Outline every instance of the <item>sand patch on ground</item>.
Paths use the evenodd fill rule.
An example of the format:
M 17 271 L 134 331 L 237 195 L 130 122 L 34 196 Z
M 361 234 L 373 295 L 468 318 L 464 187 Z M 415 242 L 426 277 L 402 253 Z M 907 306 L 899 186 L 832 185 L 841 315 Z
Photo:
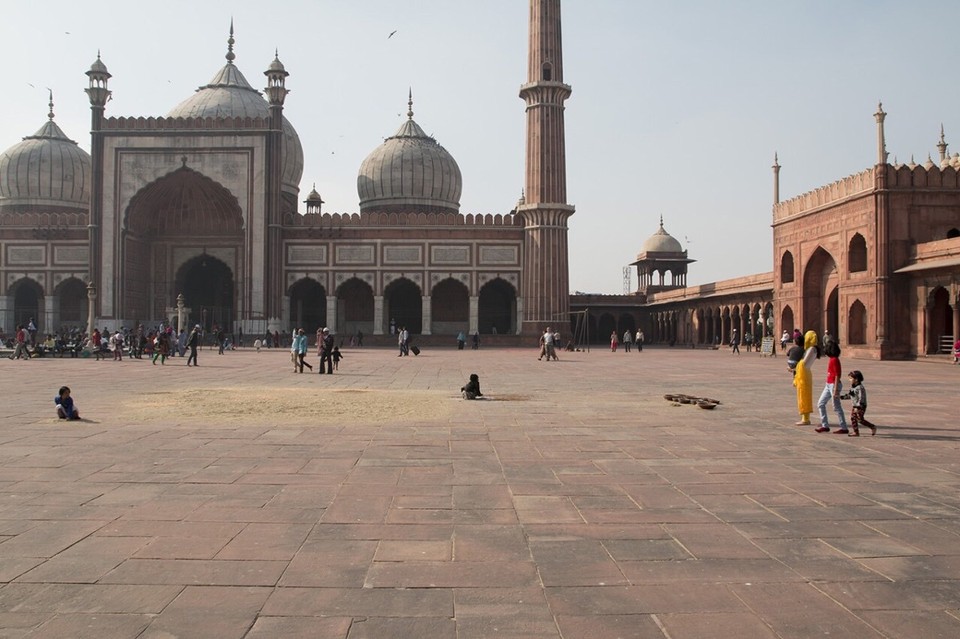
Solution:
M 125 420 L 136 422 L 173 420 L 190 422 L 223 421 L 234 423 L 306 424 L 355 423 L 400 423 L 416 421 L 442 421 L 455 412 L 449 394 L 423 391 L 335 390 L 310 392 L 299 389 L 269 388 L 265 389 L 233 388 L 218 388 L 199 390 L 163 391 L 143 393 L 134 401 L 125 402 L 122 410 Z

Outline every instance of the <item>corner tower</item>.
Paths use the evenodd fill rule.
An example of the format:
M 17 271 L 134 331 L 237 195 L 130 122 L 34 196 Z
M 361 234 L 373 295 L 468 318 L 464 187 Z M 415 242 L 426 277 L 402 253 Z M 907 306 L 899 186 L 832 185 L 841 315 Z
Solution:
M 537 334 L 553 322 L 566 326 L 569 320 L 568 228 L 567 221 L 575 209 L 566 202 L 564 103 L 571 93 L 571 87 L 563 82 L 560 0 L 530 0 L 530 18 L 528 64 L 528 81 L 520 88 L 520 97 L 526 102 L 526 144 L 525 203 L 516 208 L 524 223 L 524 249 L 522 282 L 523 322 L 521 330 L 524 334 Z

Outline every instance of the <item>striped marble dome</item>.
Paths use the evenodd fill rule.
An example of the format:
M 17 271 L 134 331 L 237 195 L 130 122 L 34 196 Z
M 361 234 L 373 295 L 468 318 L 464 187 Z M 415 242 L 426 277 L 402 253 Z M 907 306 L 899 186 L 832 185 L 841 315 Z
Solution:
M 91 157 L 63 132 L 54 120 L 52 97 L 47 121 L 34 135 L 29 136 L 0 154 L 0 208 L 29 207 L 44 207 L 71 208 L 83 211 L 88 211 L 90 199 L 92 164 Z
M 412 98 L 407 113 L 408 118 L 395 134 L 369 154 L 360 167 L 357 185 L 361 212 L 459 212 L 462 178 L 459 167 L 451 154 L 423 131 L 413 119 Z

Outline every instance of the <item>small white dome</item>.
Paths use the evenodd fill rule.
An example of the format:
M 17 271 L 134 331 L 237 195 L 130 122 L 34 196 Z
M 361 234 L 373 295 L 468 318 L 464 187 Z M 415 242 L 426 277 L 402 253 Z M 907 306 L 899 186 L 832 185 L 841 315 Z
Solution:
M 664 230 L 662 218 L 661 219 L 659 229 L 650 237 L 645 241 L 638 256 L 638 260 L 643 254 L 654 253 L 683 253 L 683 249 L 679 241 Z

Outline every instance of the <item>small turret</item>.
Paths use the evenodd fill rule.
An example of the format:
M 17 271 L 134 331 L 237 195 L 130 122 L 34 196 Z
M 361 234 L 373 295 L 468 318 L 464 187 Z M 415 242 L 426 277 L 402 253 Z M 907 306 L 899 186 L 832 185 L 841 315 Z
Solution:
M 101 61 L 100 53 L 98 50 L 97 58 L 86 73 L 89 79 L 89 86 L 85 91 L 89 97 L 90 103 L 92 108 L 98 108 L 102 110 L 107 102 L 111 99 L 112 92 L 108 89 L 108 81 L 111 76 L 107 69 L 106 65 Z
M 278 57 L 278 51 L 275 51 L 275 58 L 268 68 L 264 73 L 268 80 L 267 86 L 264 90 L 271 106 L 283 106 L 286 96 L 289 92 L 285 87 L 285 79 L 290 75 L 285 70 L 284 66 Z
M 320 194 L 316 191 L 316 186 L 314 182 L 313 188 L 304 202 L 306 205 L 306 214 L 320 214 L 322 206 L 324 202 L 321 198 Z

